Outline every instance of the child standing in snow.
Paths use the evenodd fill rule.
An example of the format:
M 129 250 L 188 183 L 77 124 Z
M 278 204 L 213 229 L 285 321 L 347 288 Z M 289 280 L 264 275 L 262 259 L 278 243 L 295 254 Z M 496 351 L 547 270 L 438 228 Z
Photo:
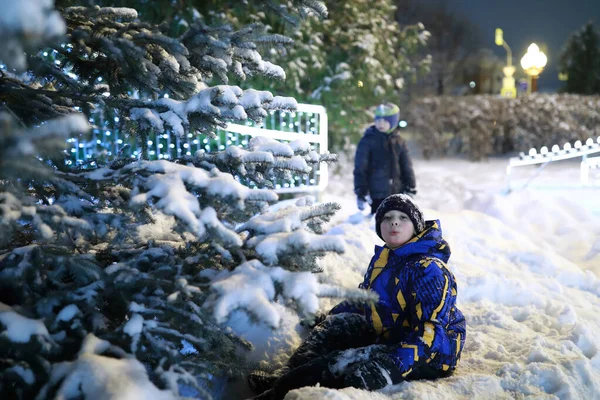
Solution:
M 398 127 L 400 115 L 400 110 L 398 106 L 392 103 L 384 103 L 376 107 L 374 125 L 368 128 L 359 142 L 355 155 L 354 180 L 354 190 L 357 197 L 357 207 L 362 211 L 365 207 L 367 194 L 371 199 L 371 214 L 375 214 L 376 210 L 383 199 L 392 194 L 403 193 L 413 196 L 416 194 L 416 183 L 412 163 L 406 143 L 400 135 Z
M 319 384 L 331 388 L 354 387 L 369 390 L 377 390 L 387 385 L 413 379 L 433 379 L 450 375 L 455 369 L 465 342 L 466 328 L 465 319 L 456 306 L 457 286 L 453 275 L 446 266 L 451 250 L 442 235 L 439 221 L 424 221 L 422 212 L 408 195 L 397 194 L 387 197 L 376 210 L 376 232 L 386 242 L 383 247 L 377 246 L 364 278 L 359 287 L 377 292 L 380 300 L 375 304 L 355 304 L 345 301 L 333 308 L 325 320 L 317 325 L 289 360 L 286 372 L 278 376 L 255 374 L 249 377 L 250 386 L 257 392 L 264 392 L 255 399 L 281 399 L 292 389 Z

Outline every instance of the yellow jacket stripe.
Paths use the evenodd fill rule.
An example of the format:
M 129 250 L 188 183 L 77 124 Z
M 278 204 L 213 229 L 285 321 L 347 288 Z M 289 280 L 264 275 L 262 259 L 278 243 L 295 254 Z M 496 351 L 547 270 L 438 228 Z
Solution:
M 386 248 L 384 248 L 380 254 L 379 258 L 377 260 L 374 264 L 369 284 L 371 287 L 373 282 L 381 272 L 382 270 L 387 264 L 389 256 L 389 250 L 386 246 Z
M 403 312 L 406 308 L 406 301 L 402 293 L 401 289 L 398 288 L 397 299 L 397 300 Z
M 378 334 L 382 334 L 383 332 L 383 324 L 374 304 L 372 304 L 371 307 L 371 313 L 372 323 L 373 327 Z
M 448 288 L 449 283 L 448 278 L 446 275 L 444 275 L 445 283 L 444 282 L 443 295 L 439 305 L 433 311 L 431 316 L 431 320 L 436 320 L 438 314 L 444 306 L 446 299 Z

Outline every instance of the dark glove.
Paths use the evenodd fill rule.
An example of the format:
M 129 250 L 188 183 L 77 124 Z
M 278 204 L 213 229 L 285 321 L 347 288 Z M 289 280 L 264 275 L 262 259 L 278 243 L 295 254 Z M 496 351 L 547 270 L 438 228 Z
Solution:
M 352 369 L 347 371 L 344 378 L 345 385 L 361 389 L 372 390 L 378 390 L 390 384 L 397 384 L 403 379 L 400 371 L 390 356 L 383 352 L 376 352 L 366 361 L 355 364 Z
M 357 206 L 360 211 L 362 211 L 365 209 L 366 201 L 365 197 L 363 196 L 357 196 Z
M 413 188 L 407 188 L 404 190 L 404 194 L 411 196 L 409 197 L 414 197 L 417 193 L 417 192 L 416 188 L 412 187 Z

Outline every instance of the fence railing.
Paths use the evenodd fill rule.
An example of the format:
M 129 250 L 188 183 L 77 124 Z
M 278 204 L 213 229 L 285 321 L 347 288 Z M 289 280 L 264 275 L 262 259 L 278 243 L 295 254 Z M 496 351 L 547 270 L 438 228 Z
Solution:
M 590 186 L 591 184 L 589 177 L 590 171 L 595 170 L 600 171 L 600 157 L 590 157 L 592 158 L 587 158 L 582 161 L 580 178 L 582 185 L 586 186 Z
M 198 151 L 205 152 L 214 152 L 221 151 L 231 145 L 246 146 L 252 136 L 265 136 L 286 143 L 299 139 L 309 142 L 311 149 L 320 154 L 328 153 L 327 113 L 324 107 L 316 105 L 298 104 L 296 111 L 271 111 L 260 126 L 250 121 L 246 125 L 230 124 L 224 129 L 217 129 L 214 138 L 204 134 L 196 134 L 188 133 L 184 138 L 167 131 L 149 135 L 147 141 L 147 155 L 150 160 L 165 159 L 172 159 L 186 155 L 191 155 Z M 70 150 L 71 159 L 66 162 L 72 165 L 90 164 L 93 168 L 95 160 L 109 161 L 119 156 L 124 157 L 139 158 L 142 153 L 141 144 L 133 137 L 127 137 L 116 130 L 109 129 L 106 124 L 100 122 L 92 132 L 92 136 L 85 139 L 77 138 L 67 139 L 73 146 Z M 291 181 L 275 181 L 275 191 L 279 193 L 322 191 L 328 185 L 328 170 L 326 162 L 314 166 L 308 174 L 294 175 Z
M 544 146 L 538 150 L 534 148 L 530 149 L 528 154 L 521 152 L 519 157 L 510 158 L 507 168 L 507 189 L 511 191 L 511 182 L 512 168 L 539 164 L 540 166 L 525 186 L 530 182 L 551 162 L 581 157 L 582 159 L 580 170 L 580 181 L 583 186 L 590 186 L 589 175 L 589 170 L 600 167 L 600 157 L 588 157 L 591 155 L 600 154 L 600 136 L 598 136 L 595 142 L 592 138 L 588 138 L 584 144 L 578 140 L 572 145 L 566 142 L 561 149 L 557 144 L 550 149 Z

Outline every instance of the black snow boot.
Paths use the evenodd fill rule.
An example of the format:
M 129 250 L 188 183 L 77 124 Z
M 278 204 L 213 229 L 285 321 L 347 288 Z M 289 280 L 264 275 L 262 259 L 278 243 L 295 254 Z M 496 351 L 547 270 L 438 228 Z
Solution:
M 287 393 L 293 389 L 320 384 L 320 386 L 338 389 L 343 387 L 343 383 L 341 379 L 333 374 L 330 369 L 330 363 L 334 361 L 339 353 L 336 352 L 329 355 L 317 358 L 297 368 L 289 370 L 276 380 L 271 388 L 252 398 L 254 400 L 283 400 Z
M 346 374 L 344 378 L 344 383 L 346 387 L 353 387 L 366 390 L 378 390 L 388 385 L 400 383 L 403 379 L 402 374 L 392 359 L 388 355 L 381 353 L 374 353 L 368 361 L 358 363 L 351 368 Z

